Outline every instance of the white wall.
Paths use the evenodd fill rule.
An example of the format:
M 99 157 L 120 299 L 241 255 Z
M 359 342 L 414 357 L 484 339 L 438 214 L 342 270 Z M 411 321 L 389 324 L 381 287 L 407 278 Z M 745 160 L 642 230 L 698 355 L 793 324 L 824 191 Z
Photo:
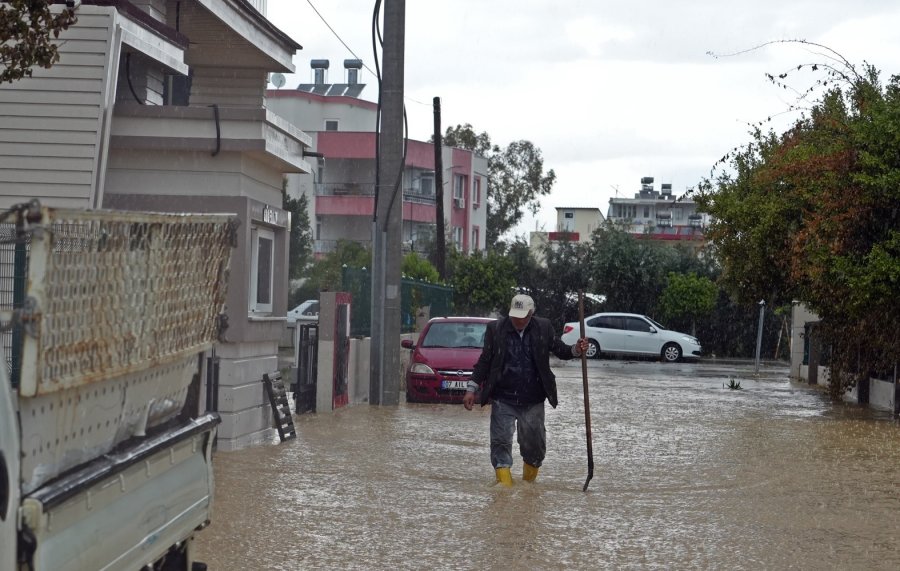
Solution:
M 62 32 L 59 39 L 60 61 L 50 69 L 34 68 L 33 77 L 0 86 L 0 105 L 3 111 L 0 117 L 0 209 L 36 196 L 45 205 L 60 207 L 94 207 L 95 193 L 99 183 L 99 161 L 103 151 L 103 120 L 107 105 L 109 92 L 115 90 L 115 75 L 110 73 L 117 63 L 114 46 L 112 8 L 81 5 L 78 11 L 78 22 L 68 30 Z
M 325 119 L 335 119 L 339 121 L 338 131 L 353 132 L 374 132 L 376 111 L 371 108 L 372 102 L 357 102 L 352 98 L 328 98 L 328 102 L 307 98 L 301 95 L 297 97 L 267 97 L 265 106 L 306 132 L 313 131 L 325 131 Z M 342 69 L 330 69 L 331 73 L 343 73 Z
M 809 378 L 809 366 L 802 363 L 804 350 L 804 332 L 806 323 L 819 321 L 818 315 L 808 309 L 804 304 L 794 303 L 792 309 L 791 356 L 790 376 L 797 381 L 807 382 Z M 891 411 L 895 411 L 895 383 L 870 378 L 868 406 L 874 409 Z M 823 386 L 828 385 L 830 372 L 827 366 L 818 366 L 818 385 Z M 854 387 L 843 395 L 843 400 L 855 403 L 859 402 L 858 388 Z

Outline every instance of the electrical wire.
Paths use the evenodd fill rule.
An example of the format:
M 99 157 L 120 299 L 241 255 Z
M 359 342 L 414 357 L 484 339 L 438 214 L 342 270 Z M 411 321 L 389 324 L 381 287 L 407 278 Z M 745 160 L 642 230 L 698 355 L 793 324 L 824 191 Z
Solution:
M 383 226 L 385 231 L 387 230 L 387 226 L 391 211 L 393 207 L 396 198 L 402 186 L 402 179 L 408 148 L 408 122 L 405 104 L 403 109 L 404 131 L 404 143 L 401 161 L 388 208 Z
M 362 62 L 364 60 L 355 54 L 355 53 L 327 21 L 313 4 L 311 0 L 306 1 L 322 21 L 343 46 L 358 60 Z M 370 69 L 364 62 L 363 65 L 364 68 L 377 77 L 378 77 L 378 74 Z M 380 0 L 376 6 L 376 18 L 379 9 L 380 11 Z
M 140 99 L 137 94 L 133 86 L 131 78 L 131 71 L 130 66 L 131 56 L 131 52 L 127 52 L 125 62 L 125 73 L 128 86 L 132 95 L 136 102 L 145 106 L 146 102 Z
M 378 95 L 376 119 L 376 147 L 375 151 L 376 159 L 376 177 L 373 222 L 377 225 L 377 216 L 380 193 L 380 147 L 382 100 L 383 93 L 378 54 L 378 48 L 383 48 L 383 37 L 378 23 L 382 0 L 376 0 L 373 16 L 372 29 L 373 55 L 378 72 L 376 76 L 378 83 Z M 403 173 L 408 152 L 408 120 L 405 103 L 403 109 L 404 130 L 403 134 L 404 144 L 401 160 L 392 190 L 389 204 L 384 217 L 383 231 L 387 231 L 388 221 L 397 196 L 401 189 Z
M 375 74 L 378 94 L 376 106 L 375 131 L 375 184 L 374 195 L 373 224 L 377 223 L 378 215 L 378 207 L 380 192 L 380 146 L 382 85 L 381 80 L 380 66 L 378 54 L 378 48 L 379 44 L 377 40 L 380 36 L 378 29 L 378 21 L 381 5 L 381 0 L 376 0 L 374 7 L 372 25 L 372 44 L 374 63 L 376 70 Z

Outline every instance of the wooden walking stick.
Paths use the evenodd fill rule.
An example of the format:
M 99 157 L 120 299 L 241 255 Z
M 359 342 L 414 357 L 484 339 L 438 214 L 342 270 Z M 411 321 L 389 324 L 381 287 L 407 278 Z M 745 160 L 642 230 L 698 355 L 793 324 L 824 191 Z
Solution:
M 594 464 L 592 446 L 592 438 L 589 393 L 587 369 L 587 358 L 586 351 L 582 351 L 581 358 L 583 382 L 586 438 L 587 446 L 588 474 L 582 490 L 586 492 L 590 481 L 593 476 Z M 586 338 L 586 333 L 584 315 L 583 291 L 579 291 L 579 308 L 580 338 Z

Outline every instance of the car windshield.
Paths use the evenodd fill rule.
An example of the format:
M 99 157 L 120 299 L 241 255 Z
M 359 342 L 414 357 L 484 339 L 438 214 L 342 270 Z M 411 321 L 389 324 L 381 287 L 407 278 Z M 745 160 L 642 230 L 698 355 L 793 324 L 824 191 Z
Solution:
M 482 348 L 487 323 L 444 322 L 431 324 L 420 347 L 429 348 Z

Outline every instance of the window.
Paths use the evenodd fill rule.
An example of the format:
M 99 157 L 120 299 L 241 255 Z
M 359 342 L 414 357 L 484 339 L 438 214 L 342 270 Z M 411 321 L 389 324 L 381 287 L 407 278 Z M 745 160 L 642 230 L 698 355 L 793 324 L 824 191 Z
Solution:
M 641 332 L 650 332 L 650 326 L 647 322 L 642 319 L 631 317 L 624 317 L 627 330 Z
M 621 330 L 625 329 L 623 322 L 623 318 L 616 316 L 604 316 L 597 319 L 598 323 L 594 326 L 607 329 Z
M 325 131 L 338 131 L 339 129 L 339 121 L 337 120 L 325 120 Z
M 473 185 L 472 198 L 473 207 L 476 208 L 480 205 L 481 199 L 481 178 L 476 176 L 473 181 Z
M 473 226 L 472 231 L 472 236 L 471 248 L 474 252 L 479 249 L 479 244 L 480 230 L 478 226 Z
M 466 177 L 462 175 L 455 175 L 454 181 L 454 185 L 453 198 L 461 202 L 464 201 L 466 181 Z
M 650 209 L 649 205 L 645 205 L 643 209 L 643 217 L 645 218 L 649 218 L 650 216 Z
M 452 236 L 453 234 L 453 241 L 454 245 L 459 252 L 463 251 L 463 227 L 453 227 Z
M 434 190 L 434 177 L 433 173 L 427 173 L 421 175 L 420 179 L 419 188 L 420 194 L 424 196 L 433 196 L 435 191 Z
M 252 231 L 252 254 L 250 278 L 250 311 L 255 312 L 272 312 L 274 256 L 274 233 L 270 230 L 258 228 Z
M 560 231 L 565 232 L 573 232 L 575 227 L 574 222 L 574 212 L 563 212 L 563 222 L 561 226 Z

